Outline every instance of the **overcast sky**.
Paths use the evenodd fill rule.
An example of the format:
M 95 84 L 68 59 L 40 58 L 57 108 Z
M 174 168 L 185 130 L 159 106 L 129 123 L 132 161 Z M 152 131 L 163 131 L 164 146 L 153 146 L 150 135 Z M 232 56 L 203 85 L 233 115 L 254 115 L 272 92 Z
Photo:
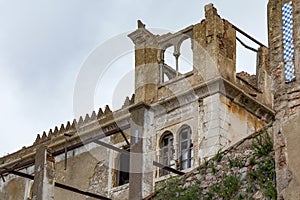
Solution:
M 32 144 L 37 134 L 64 123 L 74 118 L 73 101 L 73 93 L 76 81 L 83 64 L 92 52 L 103 43 L 123 33 L 136 29 L 136 20 L 140 19 L 150 28 L 158 28 L 175 32 L 192 24 L 200 22 L 204 17 L 204 5 L 213 2 L 220 15 L 250 34 L 267 45 L 266 0 L 243 1 L 239 0 L 219 0 L 211 1 L 197 0 L 173 1 L 159 0 L 124 0 L 120 1 L 84 0 L 0 0 L 0 87 L 1 91 L 0 106 L 0 119 L 1 123 L 0 130 L 0 156 L 2 156 Z M 120 74 L 123 83 L 110 79 L 117 70 L 108 70 L 105 77 L 98 84 L 95 96 L 95 108 L 111 104 L 114 88 L 120 85 L 129 84 L 128 88 L 132 88 L 132 81 Z M 123 56 L 113 61 L 117 67 L 122 66 L 127 73 L 133 70 L 132 54 L 128 54 L 130 58 L 128 62 L 128 66 L 120 65 L 125 60 Z M 123 95 L 131 95 L 132 90 L 128 89 Z M 119 105 L 113 105 L 116 109 Z M 248 71 L 253 72 L 254 68 Z

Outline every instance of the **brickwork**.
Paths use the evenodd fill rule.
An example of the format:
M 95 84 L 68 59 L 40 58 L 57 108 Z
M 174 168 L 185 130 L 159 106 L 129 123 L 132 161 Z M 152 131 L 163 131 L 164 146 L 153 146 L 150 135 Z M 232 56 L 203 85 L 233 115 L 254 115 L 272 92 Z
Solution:
M 292 125 L 291 122 L 298 117 L 300 109 L 300 91 L 299 85 L 300 81 L 299 70 L 299 53 L 300 31 L 299 33 L 300 23 L 300 1 L 292 1 L 293 27 L 294 34 L 293 35 L 293 42 L 295 49 L 294 59 L 293 61 L 295 68 L 295 80 L 289 83 L 286 83 L 285 76 L 285 65 L 283 56 L 284 51 L 283 47 L 284 43 L 283 38 L 282 5 L 291 1 L 286 0 L 282 1 L 277 0 L 275 1 L 269 1 L 268 6 L 269 37 L 270 65 L 272 71 L 274 100 L 275 120 L 273 128 L 275 143 L 276 170 L 277 178 L 277 186 L 279 199 L 299 199 L 300 195 L 297 191 L 300 191 L 299 184 L 293 184 L 300 181 L 297 170 L 293 170 L 296 164 L 298 167 L 300 163 L 291 162 L 296 158 L 292 158 L 293 152 L 299 152 L 299 148 L 298 145 L 294 145 L 291 140 L 300 142 L 297 136 L 300 133 L 296 129 L 287 131 L 287 124 Z M 299 129 L 299 122 L 297 122 L 297 126 Z

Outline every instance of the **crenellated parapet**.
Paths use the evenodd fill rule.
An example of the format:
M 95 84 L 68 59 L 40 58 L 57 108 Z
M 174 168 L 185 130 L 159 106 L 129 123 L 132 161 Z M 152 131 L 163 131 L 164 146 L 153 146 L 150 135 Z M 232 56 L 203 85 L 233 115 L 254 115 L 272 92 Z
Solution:
M 116 117 L 125 113 L 122 109 L 125 109 L 134 104 L 134 93 L 131 98 L 127 97 L 126 98 L 121 110 L 116 110 L 118 111 L 113 112 L 108 105 L 105 106 L 104 111 L 100 108 L 99 109 L 97 113 L 94 110 L 91 115 L 87 114 L 84 117 L 80 116 L 78 120 L 74 119 L 71 123 L 69 120 L 66 124 L 67 125 L 61 124 L 60 128 L 56 127 L 52 130 L 51 128 L 48 133 L 48 134 L 44 131 L 42 135 L 38 134 L 36 139 L 34 143 L 34 145 L 43 143 L 43 142 L 54 139 L 54 138 L 62 136 L 73 136 L 76 134 L 80 134 L 80 129 L 81 131 L 83 127 L 97 127 L 97 126 L 102 129 L 106 129 L 105 125 L 111 123 L 116 123 L 114 121 Z

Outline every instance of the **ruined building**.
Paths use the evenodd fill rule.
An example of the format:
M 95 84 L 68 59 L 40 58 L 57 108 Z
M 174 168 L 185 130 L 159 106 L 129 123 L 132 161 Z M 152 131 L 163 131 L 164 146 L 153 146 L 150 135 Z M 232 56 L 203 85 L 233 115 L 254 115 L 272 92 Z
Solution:
M 299 128 L 300 90 L 299 82 L 300 70 L 299 62 L 300 24 L 300 1 L 288 1 L 270 0 L 268 5 L 269 47 L 265 46 L 226 20 L 221 18 L 211 3 L 205 7 L 205 18 L 201 22 L 183 29 L 175 33 L 167 33 L 163 35 L 156 35 L 150 32 L 142 22 L 138 20 L 138 29 L 128 35 L 134 44 L 135 52 L 135 95 L 126 99 L 121 109 L 112 112 L 108 107 L 57 127 L 38 136 L 32 146 L 24 148 L 10 155 L 0 158 L 0 199 L 11 200 L 36 199 L 40 200 L 59 199 L 142 199 L 152 193 L 156 182 L 165 179 L 171 174 L 183 175 L 200 165 L 203 160 L 212 156 L 218 151 L 226 149 L 265 125 L 273 125 L 276 157 L 277 188 L 280 199 L 297 199 L 299 195 L 300 174 L 296 167 L 300 165 L 300 159 L 298 155 L 300 138 Z M 257 55 L 256 75 L 252 76 L 244 72 L 236 73 L 236 46 L 238 41 L 248 48 L 236 35 L 237 31 L 259 45 L 259 49 L 252 49 Z M 188 71 L 182 71 L 180 65 L 181 47 L 184 42 L 189 42 L 193 58 L 192 68 Z M 175 62 L 174 66 L 168 65 L 165 59 L 167 49 L 172 49 Z

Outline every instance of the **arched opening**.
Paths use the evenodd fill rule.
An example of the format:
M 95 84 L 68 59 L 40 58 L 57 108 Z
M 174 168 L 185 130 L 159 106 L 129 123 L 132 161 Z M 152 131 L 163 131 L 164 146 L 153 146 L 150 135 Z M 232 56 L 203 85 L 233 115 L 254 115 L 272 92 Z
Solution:
M 167 48 L 164 52 L 164 63 L 175 70 L 176 70 L 175 68 L 176 64 L 174 54 L 173 56 L 174 50 L 174 46 L 171 46 Z
M 176 77 L 177 76 L 176 67 L 176 62 L 175 58 L 173 54 L 174 52 L 174 46 L 170 46 L 165 50 L 163 52 L 163 57 L 162 74 L 162 82 L 166 82 Z
M 163 62 L 161 66 L 162 68 L 162 82 L 166 82 L 172 79 L 187 73 L 193 70 L 193 58 L 192 41 L 190 37 L 186 36 L 180 36 L 178 37 L 173 39 L 171 43 L 167 43 L 161 46 L 162 49 L 160 57 Z
M 189 38 L 185 40 L 184 40 L 181 45 L 180 48 L 179 64 L 179 72 L 180 74 L 184 74 L 189 72 L 193 70 L 193 58 L 192 43 L 190 38 Z

